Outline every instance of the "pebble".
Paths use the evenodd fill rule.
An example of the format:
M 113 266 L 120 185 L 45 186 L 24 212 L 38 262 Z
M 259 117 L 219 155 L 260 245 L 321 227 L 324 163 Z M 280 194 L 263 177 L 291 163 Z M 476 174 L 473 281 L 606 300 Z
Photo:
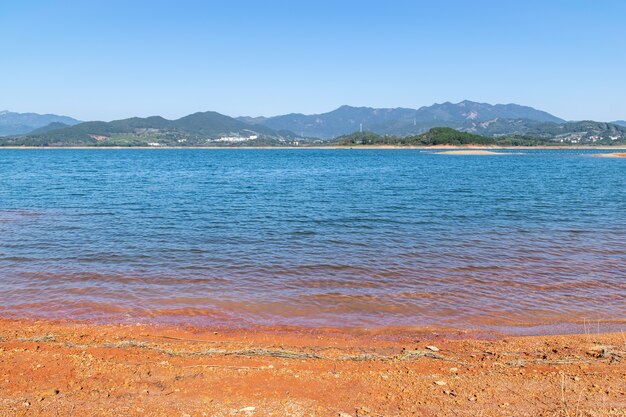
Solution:
M 371 413 L 371 411 L 366 407 L 361 407 L 356 410 L 356 416 L 359 417 L 369 417 L 369 416 Z
M 436 385 L 442 386 L 447 384 L 446 382 L 442 380 L 439 380 L 434 382 Z
M 458 368 L 454 367 L 450 368 L 449 371 L 453 373 L 457 373 L 458 372 Z
M 426 346 L 426 349 L 430 350 L 434 352 L 437 352 L 441 350 L 439 348 L 435 346 L 429 345 L 430 346 Z
M 353 417 L 350 414 L 343 412 L 339 412 L 338 417 Z

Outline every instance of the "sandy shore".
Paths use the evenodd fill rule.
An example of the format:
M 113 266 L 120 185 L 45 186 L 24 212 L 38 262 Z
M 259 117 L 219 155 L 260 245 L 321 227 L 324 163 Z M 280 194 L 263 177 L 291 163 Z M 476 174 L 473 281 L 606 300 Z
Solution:
M 361 331 L 275 329 L 247 330 L 206 330 L 145 326 L 68 324 L 42 321 L 0 320 L 0 416 L 270 416 L 552 416 L 626 416 L 626 336 L 620 333 L 537 337 L 498 337 L 457 332 L 441 334 L 431 331 L 393 330 Z

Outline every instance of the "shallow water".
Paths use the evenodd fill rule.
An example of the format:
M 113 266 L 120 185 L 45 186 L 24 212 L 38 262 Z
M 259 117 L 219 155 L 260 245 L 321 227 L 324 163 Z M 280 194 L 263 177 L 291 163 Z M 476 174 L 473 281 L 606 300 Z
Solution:
M 0 150 L 0 315 L 129 321 L 188 322 L 199 325 L 412 326 L 433 325 L 528 332 L 526 325 L 544 332 L 559 331 L 575 323 L 601 320 L 603 330 L 626 317 L 626 159 L 590 157 L 591 151 L 526 151 L 505 155 L 441 155 L 429 150 L 58 150 L 5 150 Z

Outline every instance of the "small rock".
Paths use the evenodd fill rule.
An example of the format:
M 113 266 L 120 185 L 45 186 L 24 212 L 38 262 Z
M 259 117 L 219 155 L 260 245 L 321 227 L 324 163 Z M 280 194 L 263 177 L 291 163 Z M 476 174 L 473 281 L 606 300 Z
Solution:
M 41 395 L 44 396 L 54 396 L 59 394 L 61 390 L 57 389 L 48 389 L 43 391 L 42 391 Z
M 429 345 L 430 346 L 426 346 L 426 349 L 430 350 L 434 352 L 437 352 L 441 350 L 439 348 L 435 346 Z
M 353 417 L 350 414 L 343 412 L 339 412 L 338 417 Z
M 369 417 L 371 413 L 371 411 L 366 407 L 361 407 L 356 410 L 356 416 L 359 417 Z
M 447 385 L 446 381 L 440 380 L 436 381 L 434 381 L 435 384 L 441 386 Z
M 450 368 L 449 371 L 453 373 L 457 373 L 458 372 L 458 368 L 454 367 Z
M 598 345 L 600 346 L 594 346 L 588 349 L 587 354 L 590 356 L 597 358 L 606 358 L 609 354 L 609 348 L 606 346 Z

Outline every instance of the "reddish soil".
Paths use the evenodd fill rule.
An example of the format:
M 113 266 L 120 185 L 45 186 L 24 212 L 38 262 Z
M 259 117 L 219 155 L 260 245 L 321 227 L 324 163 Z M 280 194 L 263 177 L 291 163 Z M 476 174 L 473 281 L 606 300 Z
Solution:
M 419 331 L 391 329 L 373 331 L 305 330 L 301 329 L 217 330 L 148 326 L 77 324 L 42 321 L 0 320 L 0 416 L 343 416 L 626 416 L 626 337 L 623 333 L 561 336 L 513 337 L 476 335 L 449 331 L 444 335 L 425 330 Z

